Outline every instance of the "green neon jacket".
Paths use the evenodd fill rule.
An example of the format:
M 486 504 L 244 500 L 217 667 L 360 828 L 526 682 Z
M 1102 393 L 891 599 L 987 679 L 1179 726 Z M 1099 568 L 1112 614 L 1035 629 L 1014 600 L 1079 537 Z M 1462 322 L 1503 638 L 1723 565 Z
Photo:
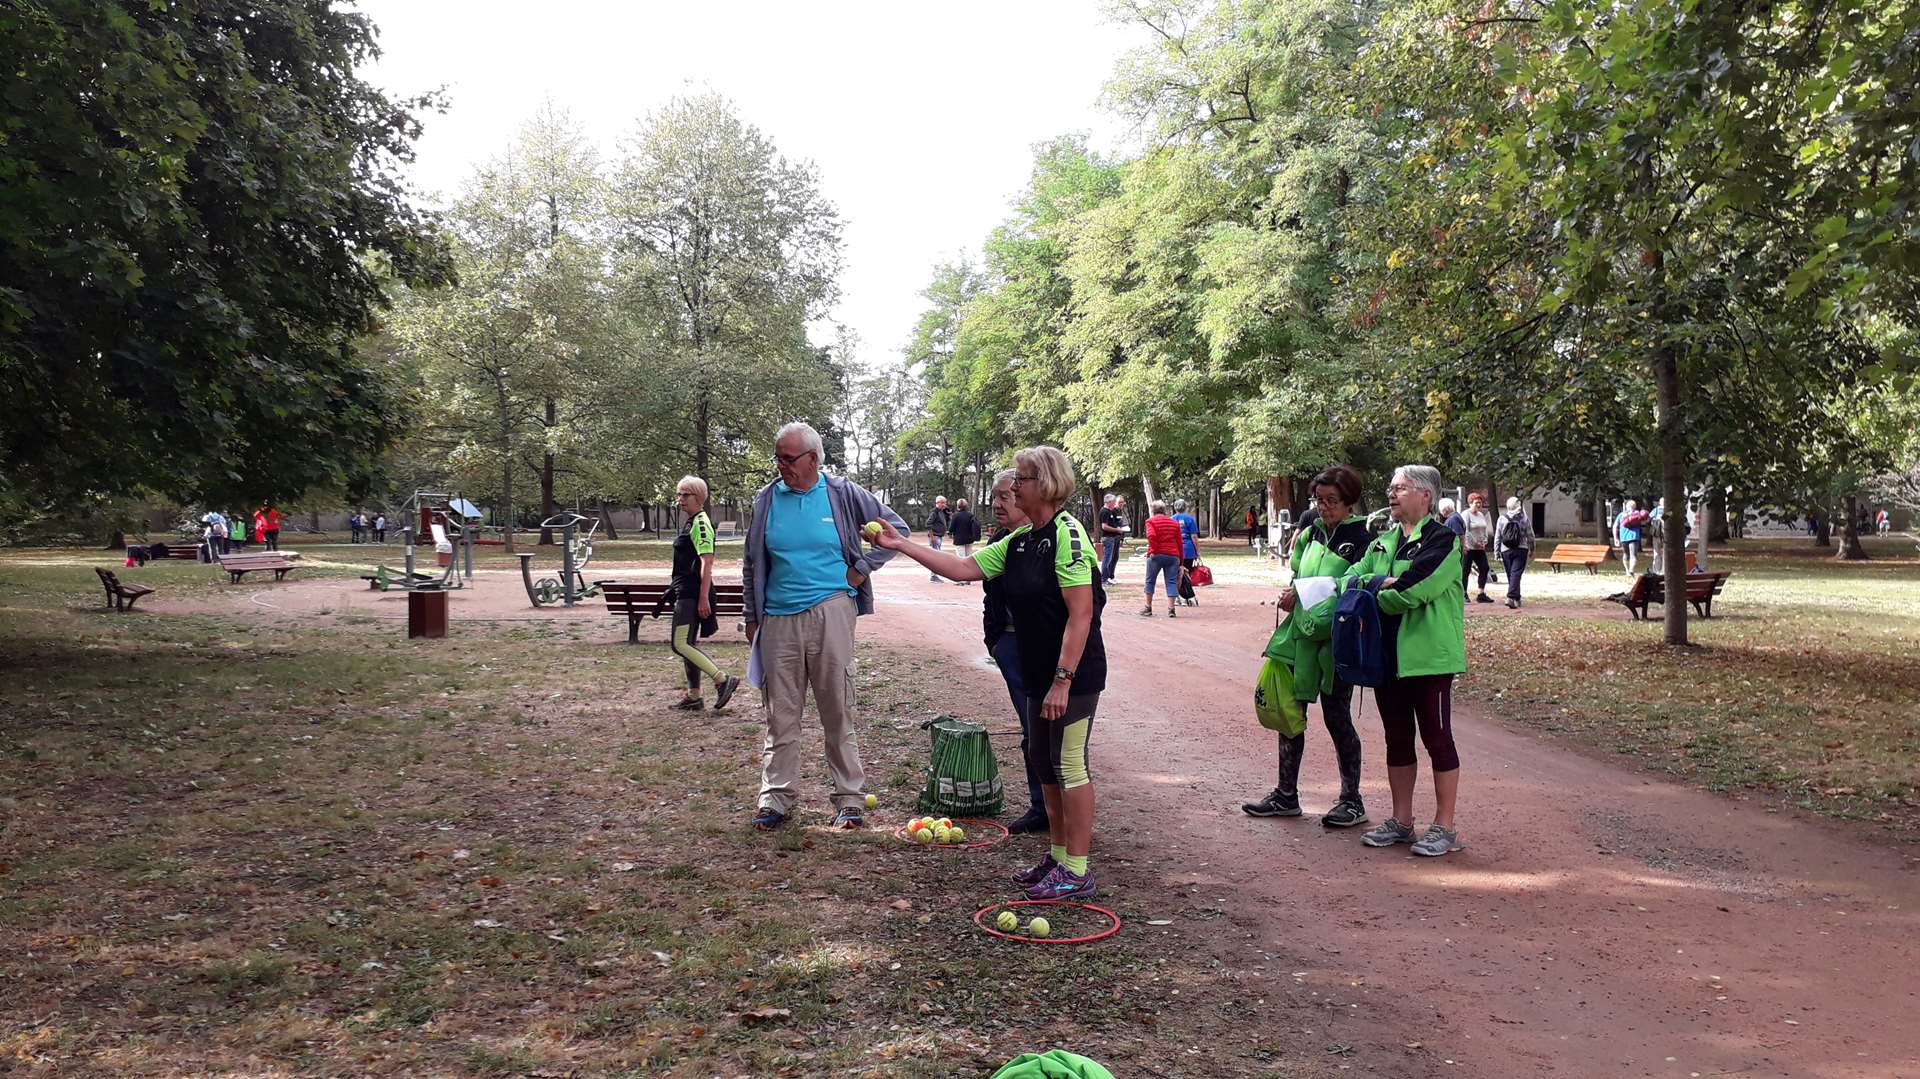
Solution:
M 1351 587 L 1365 578 L 1380 575 L 1396 578 L 1393 584 L 1379 591 L 1377 598 L 1382 618 L 1398 620 L 1394 677 L 1463 673 L 1466 669 L 1464 638 L 1464 581 L 1459 537 L 1432 516 L 1424 518 L 1411 539 L 1396 526 L 1373 540 L 1344 583 Z
M 1292 671 L 1294 696 L 1300 700 L 1312 700 L 1332 690 L 1334 682 L 1330 635 L 1332 610 L 1337 602 L 1337 594 L 1310 608 L 1296 608 L 1281 624 L 1266 654 L 1287 663 Z M 1295 578 L 1347 576 L 1353 563 L 1365 554 L 1371 538 L 1362 517 L 1353 514 L 1335 528 L 1318 518 L 1296 538 L 1290 559 Z

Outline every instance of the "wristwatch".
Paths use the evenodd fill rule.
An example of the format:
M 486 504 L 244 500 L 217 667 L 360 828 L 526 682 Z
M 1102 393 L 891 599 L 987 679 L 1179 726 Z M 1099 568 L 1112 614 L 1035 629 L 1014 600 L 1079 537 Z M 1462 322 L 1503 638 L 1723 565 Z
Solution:
M 1054 673 L 1054 679 L 1056 682 L 1061 681 L 1071 682 L 1075 676 L 1075 671 L 1063 666 L 1057 666 Z

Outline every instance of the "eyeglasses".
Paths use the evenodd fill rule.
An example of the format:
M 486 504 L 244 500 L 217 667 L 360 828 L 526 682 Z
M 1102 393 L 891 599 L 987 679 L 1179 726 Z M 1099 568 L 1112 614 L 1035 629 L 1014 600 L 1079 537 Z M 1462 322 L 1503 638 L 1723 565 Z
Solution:
M 1406 484 L 1392 484 L 1387 487 L 1386 492 L 1389 495 L 1413 491 L 1419 489 L 1412 485 Z
M 776 452 L 773 457 L 776 462 L 790 466 L 794 466 L 807 457 L 813 455 L 816 451 L 809 450 L 797 455 L 789 455 Z
M 1346 504 L 1345 501 L 1337 496 L 1315 496 L 1312 500 L 1315 505 L 1323 507 L 1332 507 Z
M 1032 475 L 1024 475 L 1016 474 L 1012 479 L 1012 485 L 1016 487 L 1026 483 L 1038 482 L 1039 477 Z

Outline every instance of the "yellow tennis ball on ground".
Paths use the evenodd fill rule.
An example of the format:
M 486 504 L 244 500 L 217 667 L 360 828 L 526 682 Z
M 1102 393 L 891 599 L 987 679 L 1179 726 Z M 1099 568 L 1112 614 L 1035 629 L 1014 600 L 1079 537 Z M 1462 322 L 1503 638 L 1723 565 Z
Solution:
M 863 529 L 863 533 L 869 541 L 877 539 L 883 532 L 883 525 L 878 520 L 867 522 Z
M 876 795 L 870 793 L 865 796 L 865 805 L 869 808 L 873 808 L 877 806 L 878 800 Z
M 929 829 L 923 827 L 914 832 L 914 837 L 917 842 L 924 844 L 931 844 L 935 837 L 933 832 Z
M 1004 932 L 1012 932 L 1017 928 L 1018 922 L 1017 916 L 1011 911 L 1001 911 L 996 920 L 997 928 Z
M 943 828 L 934 829 L 934 834 L 938 843 L 945 844 L 952 842 L 952 833 L 951 829 Z
M 921 818 L 913 818 L 907 823 L 906 828 L 909 835 L 916 833 L 920 830 L 924 822 Z
M 953 821 L 949 818 L 941 817 L 938 822 L 939 826 L 945 828 L 949 828 L 953 827 Z
M 1050 934 L 1051 926 L 1047 919 L 1043 917 L 1035 917 L 1028 923 L 1028 931 L 1031 936 L 1038 937 L 1046 937 Z
M 964 842 L 966 837 L 964 830 L 960 828 L 956 827 L 949 831 L 949 842 L 956 843 Z

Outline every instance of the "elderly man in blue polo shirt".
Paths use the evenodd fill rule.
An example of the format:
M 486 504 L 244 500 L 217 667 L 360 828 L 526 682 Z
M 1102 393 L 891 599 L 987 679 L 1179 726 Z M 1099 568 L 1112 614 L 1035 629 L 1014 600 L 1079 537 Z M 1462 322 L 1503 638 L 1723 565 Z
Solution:
M 855 729 L 853 690 L 854 629 L 857 616 L 873 613 L 871 573 L 893 556 L 891 551 L 864 546 L 860 534 L 865 522 L 882 518 L 904 534 L 904 521 L 856 483 L 819 472 L 823 450 L 819 434 L 808 424 L 794 421 L 779 429 L 775 443 L 779 479 L 755 494 L 743 563 L 744 608 L 747 633 L 758 653 L 766 727 L 761 794 L 753 825 L 763 831 L 780 827 L 793 815 L 800 769 L 798 740 L 807 689 L 811 688 L 822 723 L 826 758 L 832 778 L 836 828 L 858 828 L 863 824 L 864 776 Z

